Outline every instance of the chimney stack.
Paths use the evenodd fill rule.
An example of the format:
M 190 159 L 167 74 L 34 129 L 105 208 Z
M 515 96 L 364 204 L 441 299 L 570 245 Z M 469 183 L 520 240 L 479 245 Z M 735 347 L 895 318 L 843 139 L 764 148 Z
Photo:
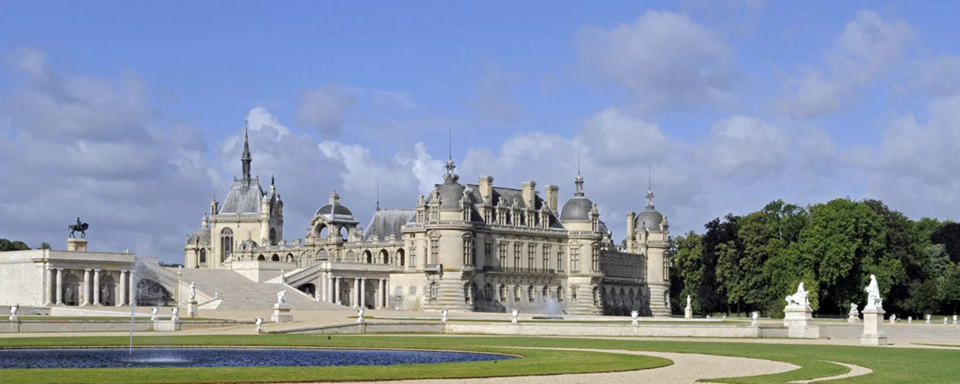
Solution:
M 531 181 L 522 183 L 522 196 L 526 203 L 527 207 L 532 208 L 534 207 L 536 192 L 535 194 L 536 182 L 534 181 Z
M 559 215 L 558 204 L 558 199 L 559 187 L 555 185 L 549 185 L 545 188 L 546 194 L 546 198 L 548 207 L 556 214 Z
M 491 176 L 484 176 L 479 178 L 479 191 L 485 203 L 496 204 L 492 200 L 492 192 L 493 188 L 492 184 L 495 179 Z

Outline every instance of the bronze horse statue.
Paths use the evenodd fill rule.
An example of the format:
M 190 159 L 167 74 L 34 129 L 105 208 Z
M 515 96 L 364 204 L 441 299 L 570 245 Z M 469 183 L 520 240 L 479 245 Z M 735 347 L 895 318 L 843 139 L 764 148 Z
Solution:
M 70 238 L 75 238 L 75 232 L 79 231 L 81 234 L 81 238 L 85 238 L 85 232 L 90 226 L 86 223 L 82 223 L 78 216 L 76 224 L 69 225 L 68 228 L 70 231 Z

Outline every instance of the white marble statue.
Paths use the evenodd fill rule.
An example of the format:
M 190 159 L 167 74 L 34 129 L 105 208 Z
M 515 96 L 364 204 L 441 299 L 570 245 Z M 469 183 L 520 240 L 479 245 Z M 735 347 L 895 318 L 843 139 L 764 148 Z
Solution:
M 285 304 L 286 302 L 285 296 L 287 290 L 283 290 L 277 293 L 277 304 Z
M 632 325 L 638 325 L 638 322 L 639 312 L 635 310 L 633 310 L 632 312 L 631 310 Z
M 871 274 L 870 278 L 870 282 L 864 290 L 868 294 L 867 303 L 865 309 L 875 308 L 876 309 L 882 309 L 882 298 L 880 297 L 880 293 L 877 281 L 875 275 Z
M 691 303 L 691 297 L 689 294 L 687 297 L 687 303 L 686 308 L 692 308 Z
M 518 319 L 519 311 L 515 309 L 512 312 L 512 321 L 510 321 L 514 324 L 516 324 L 518 323 Z
M 255 322 L 257 327 L 256 329 L 258 333 L 259 333 L 262 328 L 263 320 L 264 319 L 259 317 L 255 319 Z
M 896 316 L 895 314 L 891 314 L 889 317 L 889 321 L 891 325 L 892 324 L 896 322 Z
M 908 324 L 912 324 L 912 316 L 908 316 Z
M 18 304 L 16 304 L 10 307 L 10 315 L 9 320 L 11 321 L 15 321 L 18 319 L 17 314 L 17 312 L 19 308 Z
M 105 303 L 109 301 L 109 295 L 110 291 L 106 285 L 103 285 L 101 291 L 101 298 L 100 296 L 101 303 Z
M 189 300 L 191 301 L 195 301 L 196 297 L 196 290 L 195 283 L 193 282 L 191 282 L 189 290 Z
M 931 320 L 931 316 L 932 315 L 928 314 L 926 315 L 925 316 L 925 324 L 930 324 Z
M 785 298 L 787 304 L 787 308 L 809 308 L 808 297 L 809 292 L 804 289 L 804 283 L 800 282 L 797 289 L 796 293 Z
M 152 314 L 151 320 L 154 321 L 158 320 L 158 318 L 159 308 L 155 307 L 151 308 Z
M 219 292 L 215 291 L 214 294 L 214 300 L 219 300 L 220 298 Z
M 851 303 L 851 308 L 849 312 L 849 315 L 852 316 L 858 316 L 859 314 L 858 309 L 858 305 L 855 303 Z
M 954 325 L 958 324 L 958 317 L 957 315 L 953 315 L 953 323 Z
M 364 312 L 365 312 L 363 308 L 361 308 L 357 310 L 358 315 L 358 319 L 357 322 L 359 323 L 363 323 L 364 321 L 363 316 Z
M 180 317 L 178 316 L 179 310 L 179 308 L 175 307 L 173 308 L 172 309 L 172 317 L 175 318 Z
M 67 286 L 65 291 L 65 296 L 67 300 L 65 300 L 69 303 L 72 303 L 73 301 L 73 292 L 72 287 L 68 286 Z

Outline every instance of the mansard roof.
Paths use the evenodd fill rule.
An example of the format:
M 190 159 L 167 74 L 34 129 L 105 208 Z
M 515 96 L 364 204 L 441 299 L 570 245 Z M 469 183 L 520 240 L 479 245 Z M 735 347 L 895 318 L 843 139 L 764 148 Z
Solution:
M 416 209 L 380 209 L 375 214 L 367 226 L 363 235 L 363 240 L 383 240 L 392 234 L 396 240 L 402 240 L 402 226 L 409 222 L 416 214 Z
M 264 193 L 260 186 L 258 177 L 251 179 L 236 179 L 227 196 L 223 203 L 218 210 L 218 215 L 239 214 L 257 214 L 261 213 L 261 203 Z

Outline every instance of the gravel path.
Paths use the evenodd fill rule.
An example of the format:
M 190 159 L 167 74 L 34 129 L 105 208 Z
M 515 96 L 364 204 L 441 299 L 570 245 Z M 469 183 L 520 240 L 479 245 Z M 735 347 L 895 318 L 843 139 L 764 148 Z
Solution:
M 840 375 L 828 377 L 825 377 L 807 380 L 793 381 L 789 383 L 810 383 L 852 377 L 865 375 L 873 372 L 871 369 L 861 366 L 844 363 L 829 361 L 824 361 L 830 363 L 844 366 L 850 369 L 848 373 Z
M 446 379 L 383 381 L 372 382 L 368 384 L 380 384 L 393 382 L 407 384 L 447 384 L 456 383 L 479 384 L 542 383 L 548 381 L 553 384 L 607 383 L 656 384 L 693 384 L 702 379 L 773 374 L 798 369 L 797 365 L 766 360 L 706 355 L 638 351 L 553 348 L 541 348 L 546 349 L 613 353 L 661 357 L 672 360 L 674 364 L 665 367 L 634 371 L 603 373 L 512 377 L 473 379 Z

